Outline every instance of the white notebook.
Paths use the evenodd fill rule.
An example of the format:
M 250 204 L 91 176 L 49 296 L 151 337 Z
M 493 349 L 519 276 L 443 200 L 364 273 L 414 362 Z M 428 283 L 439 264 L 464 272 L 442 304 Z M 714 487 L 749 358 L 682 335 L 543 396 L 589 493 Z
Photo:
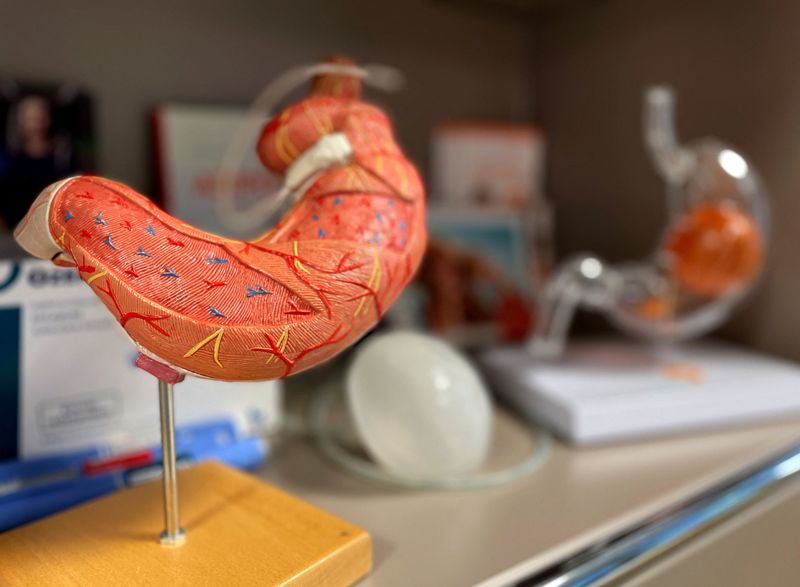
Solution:
M 578 444 L 587 444 L 665 434 L 800 414 L 800 365 L 717 342 L 697 342 L 661 347 L 617 339 L 572 342 L 559 361 L 537 363 L 523 348 L 496 349 L 482 355 L 481 362 L 495 390 L 525 414 L 548 426 L 565 439 Z

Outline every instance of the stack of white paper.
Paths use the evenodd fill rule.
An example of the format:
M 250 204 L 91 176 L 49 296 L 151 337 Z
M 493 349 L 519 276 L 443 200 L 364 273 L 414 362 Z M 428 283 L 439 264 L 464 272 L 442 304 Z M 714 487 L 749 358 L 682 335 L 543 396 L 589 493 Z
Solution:
M 524 349 L 498 349 L 483 355 L 482 362 L 497 392 L 527 415 L 550 427 L 569 441 L 584 444 L 663 434 L 800 414 L 800 369 L 797 365 L 721 343 L 699 342 L 670 346 L 650 346 L 632 341 L 598 340 L 571 343 L 559 361 L 537 363 Z

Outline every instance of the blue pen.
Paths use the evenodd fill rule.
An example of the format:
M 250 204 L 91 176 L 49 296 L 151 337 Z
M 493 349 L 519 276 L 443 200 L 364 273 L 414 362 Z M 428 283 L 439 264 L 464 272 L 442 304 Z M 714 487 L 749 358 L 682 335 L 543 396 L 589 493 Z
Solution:
M 20 460 L 0 462 L 0 496 L 14 492 L 28 485 L 77 476 L 85 464 L 102 456 L 102 451 L 97 447 L 72 452 Z M 199 423 L 180 427 L 176 432 L 176 445 L 179 452 L 194 450 L 207 450 L 232 443 L 237 439 L 234 424 L 226 419 Z M 160 459 L 160 445 L 150 449 L 154 460 Z
M 237 438 L 236 430 L 232 421 L 228 419 L 213 420 L 179 427 L 176 431 L 176 451 L 183 452 L 192 448 L 215 447 L 226 445 L 235 442 Z M 160 455 L 160 444 L 152 448 Z
M 256 437 L 242 439 L 228 445 L 210 449 L 200 447 L 187 451 L 186 455 L 194 461 L 199 462 L 207 460 L 217 460 L 226 464 L 240 469 L 249 470 L 255 468 L 263 462 L 268 453 L 267 444 L 263 438 Z
M 160 477 L 161 465 L 155 464 L 132 470 L 128 473 L 112 472 L 90 477 L 82 477 L 42 484 L 26 488 L 9 495 L 0 496 L 0 531 L 6 530 L 114 491 L 120 487 L 134 485 Z M 221 447 L 212 448 L 206 447 L 188 451 L 182 458 L 184 463 L 215 459 L 232 466 L 243 468 L 253 468 L 263 461 L 267 453 L 266 443 L 260 438 L 245 438 Z
M 267 443 L 261 438 L 253 437 L 239 440 L 229 445 L 212 449 L 191 451 L 177 456 L 177 465 L 180 470 L 197 463 L 209 460 L 216 460 L 230 466 L 245 470 L 250 470 L 255 468 L 263 462 L 267 454 Z M 124 473 L 125 485 L 138 485 L 142 483 L 161 478 L 162 472 L 162 462 L 130 469 Z
M 208 450 L 227 445 L 237 441 L 235 428 L 231 420 L 218 420 L 183 426 L 176 431 L 176 447 L 178 453 L 184 453 L 188 451 Z M 81 465 L 83 474 L 91 476 L 117 470 L 123 470 L 136 466 L 152 464 L 160 459 L 161 451 L 160 444 L 149 448 L 128 453 L 114 455 L 104 458 L 88 460 Z
M 84 502 L 107 494 L 122 486 L 121 475 L 117 474 L 111 474 L 93 478 L 83 478 L 73 481 L 68 484 L 60 484 L 55 490 L 30 496 L 24 499 L 0 504 L 0 531 L 4 531 L 35 520 L 58 512 Z
M 44 477 L 60 473 L 64 471 L 78 472 L 82 463 L 87 460 L 96 458 L 100 456 L 100 451 L 97 447 L 74 452 L 22 460 L 15 460 L 0 463 L 0 487 L 9 484 L 13 484 L 29 479 Z

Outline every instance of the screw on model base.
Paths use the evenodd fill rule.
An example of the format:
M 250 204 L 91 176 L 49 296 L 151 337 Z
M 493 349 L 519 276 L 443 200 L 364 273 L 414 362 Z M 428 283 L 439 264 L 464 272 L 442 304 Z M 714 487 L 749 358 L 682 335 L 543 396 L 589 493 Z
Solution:
M 181 546 L 185 543 L 186 539 L 186 533 L 183 528 L 179 528 L 177 532 L 172 534 L 167 532 L 166 530 L 162 531 L 160 537 L 160 541 L 161 545 L 169 547 L 176 547 Z

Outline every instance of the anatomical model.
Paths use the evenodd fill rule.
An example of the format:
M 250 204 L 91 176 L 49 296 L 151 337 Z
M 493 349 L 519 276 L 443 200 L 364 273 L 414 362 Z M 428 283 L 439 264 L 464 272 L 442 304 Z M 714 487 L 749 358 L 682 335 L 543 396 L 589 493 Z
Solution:
M 322 362 L 348 346 L 372 327 L 409 281 L 420 262 L 425 244 L 424 193 L 420 178 L 394 141 L 390 122 L 381 110 L 360 100 L 361 81 L 354 77 L 330 74 L 317 77 L 309 96 L 275 116 L 265 127 L 256 148 L 264 164 L 293 184 L 302 197 L 272 230 L 250 241 L 231 240 L 192 228 L 157 208 L 152 202 L 119 182 L 96 177 L 75 177 L 45 188 L 14 234 L 26 251 L 61 265 L 73 266 L 119 321 L 147 359 L 142 365 L 163 374 L 160 364 L 178 372 L 225 380 L 259 380 L 279 378 Z
M 108 308 L 140 350 L 137 365 L 159 378 L 164 479 L 165 527 L 161 543 L 175 547 L 185 541 L 178 514 L 172 386 L 187 373 L 222 380 L 263 380 L 283 377 L 323 362 L 366 334 L 400 293 L 419 266 L 426 243 L 424 189 L 418 174 L 394 141 L 390 121 L 381 110 L 360 100 L 362 69 L 342 62 L 331 64 L 313 82 L 309 96 L 279 113 L 264 128 L 256 147 L 263 164 L 285 178 L 282 192 L 296 202 L 275 227 L 253 240 L 239 241 L 203 232 L 158 209 L 151 201 L 120 183 L 97 177 L 75 177 L 53 184 L 42 192 L 14 233 L 18 241 L 29 253 L 64 266 L 72 266 Z
M 677 341 L 699 336 L 718 326 L 753 287 L 764 264 L 768 232 L 768 207 L 764 188 L 754 167 L 736 150 L 716 139 L 708 138 L 678 144 L 674 121 L 674 94 L 669 88 L 658 86 L 647 89 L 645 96 L 644 138 L 657 170 L 666 182 L 669 219 L 656 251 L 649 261 L 611 265 L 590 254 L 580 255 L 562 264 L 544 290 L 541 326 L 529 345 L 536 357 L 558 357 L 562 351 L 575 308 L 583 306 L 605 313 L 617 327 L 640 338 L 659 341 Z

